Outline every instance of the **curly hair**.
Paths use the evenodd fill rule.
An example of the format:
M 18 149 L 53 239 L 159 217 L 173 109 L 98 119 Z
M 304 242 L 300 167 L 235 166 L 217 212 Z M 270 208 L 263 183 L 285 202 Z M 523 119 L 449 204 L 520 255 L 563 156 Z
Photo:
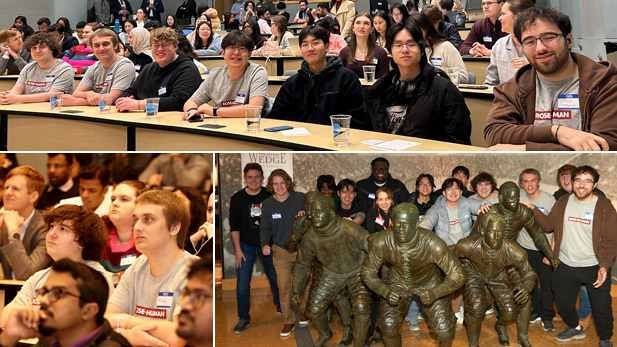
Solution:
M 178 37 L 177 39 L 178 34 L 175 30 L 168 27 L 158 28 L 153 30 L 150 34 L 150 43 L 153 44 L 159 42 L 169 43 L 177 47 L 178 45 Z
M 497 187 L 497 183 L 494 177 L 490 174 L 486 172 L 480 172 L 472 179 L 470 183 L 473 190 L 477 192 L 477 184 L 478 184 L 482 182 L 486 182 L 490 183 L 492 187 L 491 191 L 495 190 Z
M 52 52 L 52 56 L 59 56 L 61 52 L 61 46 L 59 42 L 54 35 L 46 32 L 41 32 L 31 36 L 26 40 L 24 44 L 24 48 L 29 51 L 36 45 L 41 44 L 45 44 Z
M 274 193 L 273 186 L 273 178 L 278 176 L 282 178 L 286 186 L 288 192 L 293 192 L 294 190 L 294 183 L 290 176 L 289 176 L 285 170 L 281 169 L 276 169 L 271 172 L 271 173 L 268 178 L 267 184 L 266 187 L 267 191 L 271 193 L 272 194 Z

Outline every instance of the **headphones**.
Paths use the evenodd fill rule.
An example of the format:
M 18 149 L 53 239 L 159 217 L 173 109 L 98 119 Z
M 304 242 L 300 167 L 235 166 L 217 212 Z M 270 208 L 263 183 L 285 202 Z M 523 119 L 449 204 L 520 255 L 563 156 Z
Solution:
M 418 85 L 421 81 L 421 79 L 413 83 L 406 81 L 402 81 L 400 78 L 400 73 L 398 73 L 393 76 L 392 83 L 394 86 L 395 92 L 398 96 L 408 98 L 414 98 L 417 93 L 416 92 Z

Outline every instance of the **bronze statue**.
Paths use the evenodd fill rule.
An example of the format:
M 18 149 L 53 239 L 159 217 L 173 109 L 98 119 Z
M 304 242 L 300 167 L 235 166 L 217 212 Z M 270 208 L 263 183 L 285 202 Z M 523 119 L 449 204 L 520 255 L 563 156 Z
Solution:
M 452 246 L 454 253 L 465 260 L 463 268 L 467 281 L 464 288 L 465 317 L 469 346 L 478 347 L 482 323 L 486 308 L 491 302 L 491 297 L 498 308 L 499 314 L 495 327 L 498 334 L 499 343 L 505 346 L 509 345 L 506 327 L 507 323 L 517 318 L 521 307 L 527 305 L 530 301 L 530 294 L 534 287 L 536 275 L 527 260 L 527 253 L 515 242 L 504 238 L 505 218 L 502 214 L 494 211 L 485 215 L 479 227 L 481 236 L 471 236 L 461 239 L 457 244 Z M 518 336 L 518 343 L 522 346 L 530 346 L 526 329 L 521 329 L 519 325 Z M 520 277 L 520 283 L 513 285 L 510 281 L 505 269 L 514 269 Z M 528 329 L 529 319 L 524 326 Z
M 381 328 L 385 347 L 402 346 L 401 326 L 407 311 L 412 295 L 418 295 L 426 313 L 429 325 L 435 334 L 441 346 L 451 346 L 455 335 L 455 320 L 449 294 L 462 286 L 465 280 L 460 261 L 448 248 L 446 243 L 429 230 L 418 227 L 419 215 L 417 207 L 409 203 L 401 203 L 393 208 L 391 228 L 371 236 L 368 253 L 361 270 L 363 280 L 370 289 L 380 295 L 378 324 Z M 385 264 L 389 265 L 389 271 L 384 274 L 382 279 L 378 277 L 378 270 Z
M 343 289 L 347 289 L 351 303 L 354 318 L 352 323 L 353 331 L 353 343 L 355 347 L 363 346 L 369 323 L 370 293 L 362 282 L 360 275 L 360 268 L 364 260 L 367 248 L 368 232 L 356 223 L 336 216 L 334 201 L 328 196 L 323 195 L 315 198 L 311 212 L 311 221 L 312 227 L 307 230 L 301 241 L 293 273 L 293 302 L 299 304 L 301 295 L 308 281 L 311 270 L 311 265 L 315 259 L 315 267 L 306 307 L 306 313 L 319 333 L 315 346 L 325 346 L 326 342 L 332 338 L 333 334 L 328 325 L 326 310 L 328 306 Z
M 305 214 L 296 218 L 292 230 L 285 243 L 285 246 L 288 252 L 292 253 L 296 252 L 305 233 L 311 228 L 312 206 L 314 200 L 322 193 L 315 191 L 306 192 L 303 203 Z M 346 290 L 344 290 L 340 293 L 338 293 L 335 299 L 339 313 L 343 326 L 343 336 L 339 344 L 346 346 L 351 344 L 353 340 L 352 328 L 351 327 L 352 322 L 351 317 L 351 308 Z

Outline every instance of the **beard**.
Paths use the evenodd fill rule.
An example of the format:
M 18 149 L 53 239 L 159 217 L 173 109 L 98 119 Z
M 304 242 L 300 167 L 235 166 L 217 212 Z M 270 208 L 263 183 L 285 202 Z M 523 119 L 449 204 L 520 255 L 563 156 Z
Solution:
M 570 51 L 565 48 L 561 48 L 554 51 L 546 51 L 555 54 L 553 58 L 550 62 L 546 63 L 539 63 L 534 56 L 533 60 L 533 65 L 538 72 L 545 76 L 550 76 L 555 74 L 566 65 L 567 62 L 570 57 Z
M 178 326 L 176 330 L 176 334 L 180 337 L 187 340 L 191 340 L 195 335 L 195 326 L 194 322 L 187 310 L 183 310 L 180 314 L 179 319 Z
M 44 336 L 49 336 L 53 335 L 56 331 L 56 329 L 55 327 L 45 326 L 43 321 L 41 323 L 38 328 L 39 333 L 43 335 Z

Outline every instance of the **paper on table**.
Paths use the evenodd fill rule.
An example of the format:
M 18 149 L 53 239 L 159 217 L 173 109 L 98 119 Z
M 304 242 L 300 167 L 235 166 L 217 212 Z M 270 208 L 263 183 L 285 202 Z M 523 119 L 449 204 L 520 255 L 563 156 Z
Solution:
M 395 140 L 391 141 L 385 142 L 375 145 L 374 144 L 371 148 L 386 150 L 400 151 L 412 147 L 417 146 L 422 144 L 420 143 L 401 140 Z
M 289 130 L 285 130 L 281 132 L 284 136 L 308 136 L 312 135 L 306 128 L 300 127 L 298 128 L 291 129 Z
M 372 146 L 376 146 L 380 144 L 385 142 L 385 141 L 374 139 L 371 139 L 363 141 L 360 143 Z

